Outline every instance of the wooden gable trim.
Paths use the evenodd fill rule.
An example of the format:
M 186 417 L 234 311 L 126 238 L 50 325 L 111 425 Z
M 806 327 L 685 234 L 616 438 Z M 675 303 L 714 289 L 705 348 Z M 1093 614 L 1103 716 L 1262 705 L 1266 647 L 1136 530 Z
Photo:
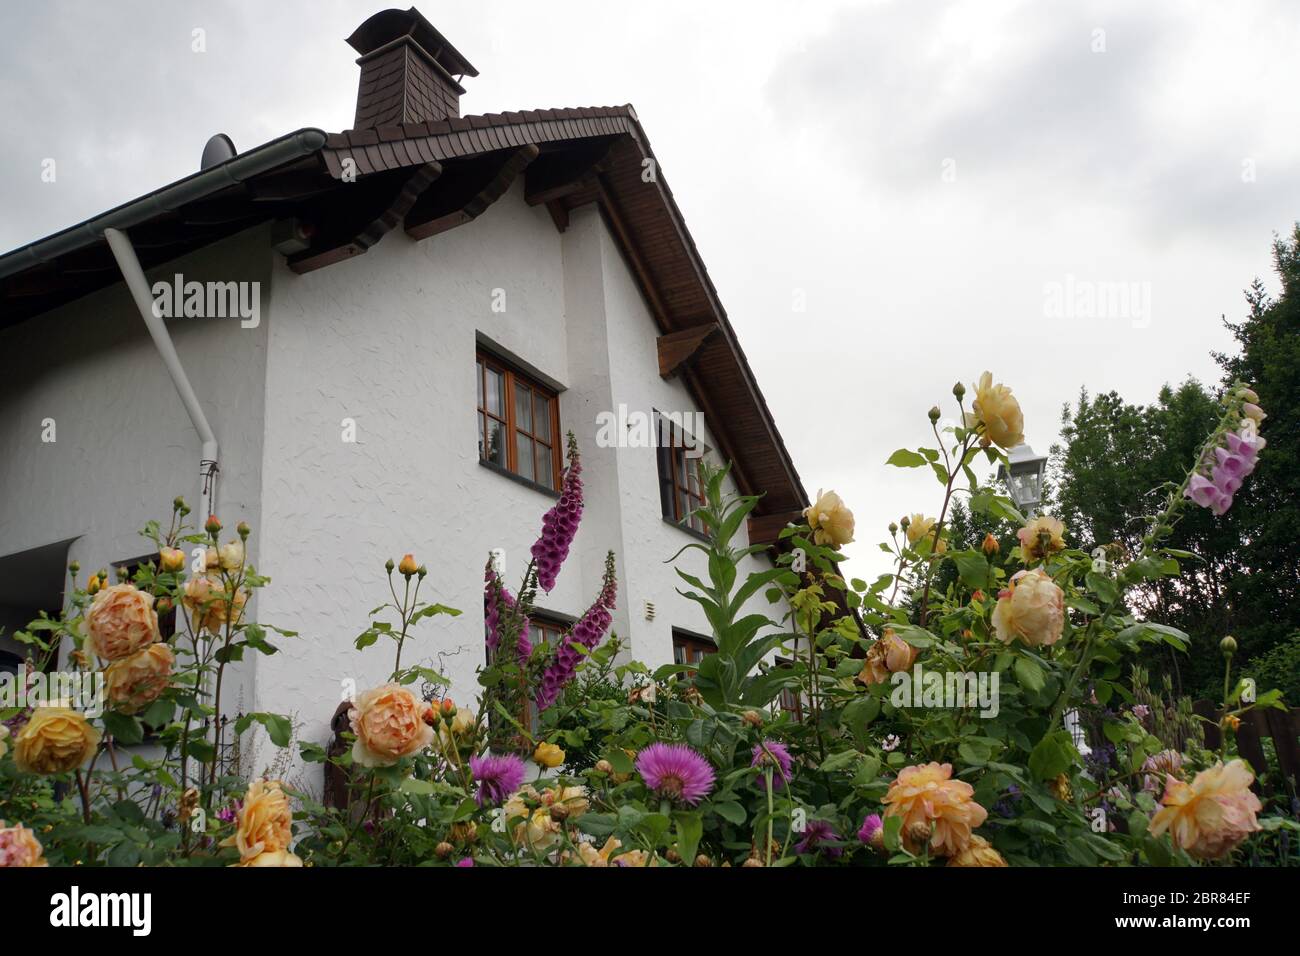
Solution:
M 659 336 L 657 340 L 657 349 L 660 377 L 667 379 L 673 377 L 695 357 L 704 343 L 711 335 L 719 330 L 717 324 L 708 324 Z
M 538 157 L 539 149 L 536 145 L 528 144 L 513 150 L 503 151 L 499 163 L 490 166 L 485 174 L 468 173 L 459 188 L 427 194 L 406 216 L 405 232 L 416 240 L 423 239 L 444 232 L 471 221 L 480 215 L 507 191 L 522 171 Z

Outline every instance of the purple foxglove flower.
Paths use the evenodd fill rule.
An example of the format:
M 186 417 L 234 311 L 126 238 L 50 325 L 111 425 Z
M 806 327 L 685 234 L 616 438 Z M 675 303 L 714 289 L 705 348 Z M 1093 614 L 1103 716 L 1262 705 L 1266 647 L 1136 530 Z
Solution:
M 613 552 L 607 555 L 602 591 L 596 601 L 561 639 L 559 646 L 545 668 L 535 700 L 538 711 L 543 711 L 553 704 L 563 689 L 573 677 L 585 655 L 575 648 L 579 645 L 589 652 L 598 645 L 612 622 L 612 610 L 616 608 L 617 586 Z
M 530 550 L 536 566 L 538 586 L 547 594 L 551 591 L 577 531 L 583 508 L 583 489 L 581 479 L 581 464 L 575 437 L 569 432 L 567 456 L 569 463 L 561 483 L 561 498 L 544 516 L 541 534 Z
M 525 664 L 531 653 L 532 647 L 529 637 L 531 623 L 528 617 L 518 615 L 516 598 L 501 583 L 490 560 L 485 573 L 485 615 L 486 643 L 490 658 L 494 659 L 503 637 L 503 610 L 507 612 L 505 616 L 511 619 L 519 616 L 519 632 L 516 645 L 520 664 Z
M 1201 507 L 1212 508 L 1219 499 L 1222 493 L 1220 489 L 1211 481 L 1203 475 L 1196 474 L 1191 477 L 1188 487 L 1185 492 L 1185 496 Z
M 1212 482 L 1222 495 L 1232 496 L 1239 490 L 1242 484 L 1242 478 L 1221 465 L 1215 465 L 1211 472 Z

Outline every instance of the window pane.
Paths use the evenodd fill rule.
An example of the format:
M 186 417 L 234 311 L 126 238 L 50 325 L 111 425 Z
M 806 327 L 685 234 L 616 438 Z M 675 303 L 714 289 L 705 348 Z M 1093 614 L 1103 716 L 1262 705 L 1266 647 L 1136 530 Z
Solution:
M 686 649 L 680 645 L 674 645 L 674 663 L 679 665 L 687 663 L 686 656 Z
M 537 471 L 535 480 L 549 488 L 555 488 L 554 473 L 554 465 L 552 457 L 552 449 L 539 443 L 535 444 L 536 451 Z
M 483 376 L 484 370 L 483 363 L 480 361 L 476 363 L 476 395 L 477 395 L 476 408 L 483 408 Z
M 486 371 L 487 401 L 487 412 L 502 416 L 505 414 L 504 391 L 504 378 L 503 374 L 488 367 Z
M 517 473 L 523 477 L 530 479 L 534 478 L 532 447 L 532 440 L 521 433 L 516 433 L 517 451 Z
M 485 416 L 481 412 L 477 414 L 478 422 L 478 441 L 479 457 L 482 458 L 486 457 L 484 444 L 485 434 Z
M 532 432 L 532 393 L 530 389 L 520 384 L 516 380 L 514 393 L 515 401 L 515 427 L 523 431 Z
M 685 494 L 681 489 L 676 489 L 676 518 L 683 519 L 688 515 L 692 509 L 690 503 L 687 499 Z
M 487 453 L 483 456 L 488 460 L 503 467 L 507 464 L 504 445 L 504 429 L 501 423 L 489 418 L 487 424 L 488 446 Z
M 546 441 L 551 441 L 551 413 L 550 400 L 539 393 L 534 393 L 534 400 L 535 414 L 533 431 L 536 436 Z

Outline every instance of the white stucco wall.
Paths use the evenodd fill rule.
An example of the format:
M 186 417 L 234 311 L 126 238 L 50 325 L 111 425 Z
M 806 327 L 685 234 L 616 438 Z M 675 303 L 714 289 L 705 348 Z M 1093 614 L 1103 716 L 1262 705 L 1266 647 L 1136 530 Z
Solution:
M 166 523 L 174 496 L 183 495 L 198 512 L 201 444 L 123 282 L 0 332 L 0 557 L 71 538 L 68 559 L 80 562 L 83 581 L 92 570 L 150 553 L 151 544 L 137 533 L 150 518 Z M 241 520 L 259 523 L 266 326 L 245 328 L 234 318 L 172 318 L 166 325 L 221 447 L 218 514 L 230 530 Z M 260 282 L 265 297 L 270 265 L 266 230 L 259 227 L 149 272 L 150 282 L 182 273 L 187 280 Z M 42 442 L 43 419 L 55 419 L 55 442 Z M 235 675 L 227 701 L 232 710 L 238 705 L 241 677 Z
M 543 209 L 526 206 L 519 183 L 475 222 L 417 244 L 397 230 L 362 257 L 299 277 L 276 264 L 271 296 L 263 485 L 263 567 L 275 583 L 262 597 L 262 619 L 298 629 L 304 637 L 259 666 L 258 695 L 264 709 L 296 711 L 321 740 L 326 720 L 344 692 L 380 682 L 392 668 L 392 650 L 382 642 L 358 654 L 351 641 L 366 626 L 365 611 L 388 598 L 383 561 L 410 551 L 431 570 L 421 595 L 464 610 L 465 614 L 424 623 L 402 661 L 424 661 L 453 679 L 452 696 L 464 702 L 476 695 L 475 669 L 482 663 L 482 570 L 490 548 L 505 548 L 508 581 L 514 588 L 551 499 L 479 465 L 473 408 L 476 336 L 485 336 L 561 384 L 561 428 L 574 431 L 583 454 L 586 507 L 581 528 L 554 593 L 539 597 L 539 607 L 576 617 L 597 594 L 606 549 L 616 551 L 621 591 L 613 629 L 631 639 L 631 654 L 653 665 L 672 661 L 672 626 L 709 633 L 699 607 L 674 593 L 679 581 L 666 560 L 692 537 L 662 521 L 654 449 L 598 449 L 596 415 L 624 403 L 632 410 L 696 411 L 682 383 L 658 378 L 655 325 L 595 209 L 578 210 L 562 236 Z M 357 422 L 357 443 L 341 441 L 343 418 Z M 505 312 L 492 311 L 494 289 L 505 290 Z M 643 601 L 658 608 L 654 622 L 645 621 Z

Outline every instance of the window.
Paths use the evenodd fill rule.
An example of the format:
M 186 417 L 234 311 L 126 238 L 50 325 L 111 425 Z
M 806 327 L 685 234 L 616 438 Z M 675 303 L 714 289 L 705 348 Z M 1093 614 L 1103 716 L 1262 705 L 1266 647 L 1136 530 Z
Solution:
M 698 665 L 705 655 L 716 653 L 717 647 L 712 641 L 676 630 L 673 633 L 674 663 L 694 666 Z
M 480 459 L 549 489 L 558 490 L 562 461 L 556 442 L 559 434 L 558 401 L 554 392 L 516 372 L 493 357 L 480 352 L 477 357 L 477 414 Z
M 790 713 L 796 722 L 803 722 L 803 708 L 799 688 L 784 688 L 780 693 L 779 704 L 780 708 Z M 794 663 L 790 660 L 777 657 L 775 662 L 777 668 L 791 668 Z
M 656 414 L 656 428 L 658 440 L 658 465 L 660 482 L 662 513 L 665 518 L 699 533 L 706 533 L 706 524 L 693 512 L 705 505 L 705 494 L 699 466 L 705 449 L 688 433 L 670 417 Z

